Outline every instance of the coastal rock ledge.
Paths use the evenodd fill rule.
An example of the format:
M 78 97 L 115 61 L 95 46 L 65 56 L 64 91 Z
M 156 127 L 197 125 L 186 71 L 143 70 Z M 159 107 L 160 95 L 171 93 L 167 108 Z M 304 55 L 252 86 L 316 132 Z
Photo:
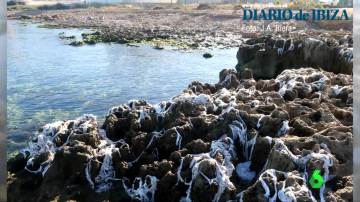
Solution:
M 341 201 L 352 201 L 352 149 L 353 145 L 352 120 L 353 91 L 351 75 L 337 74 L 311 68 L 285 69 L 275 79 L 265 80 L 254 80 L 251 72 L 247 70 L 239 72 L 231 69 L 225 69 L 220 72 L 218 83 L 214 85 L 193 82 L 180 94 L 167 101 L 152 105 L 142 100 L 133 100 L 125 104 L 110 109 L 103 124 L 99 124 L 93 115 L 85 115 L 75 120 L 61 121 L 45 125 L 34 136 L 27 147 L 16 156 L 8 161 L 8 201 L 65 201 L 69 200 L 84 201 L 270 201 Z M 319 169 L 326 183 L 319 189 L 312 189 L 308 181 L 314 169 Z
M 296 32 L 287 36 L 267 35 L 263 35 L 259 37 L 246 40 L 241 44 L 237 53 L 238 65 L 237 63 L 236 69 L 241 72 L 244 69 L 251 69 L 255 78 L 269 79 L 273 78 L 289 67 L 295 68 L 304 67 L 318 67 L 330 72 L 339 73 L 351 74 L 353 66 L 353 40 L 352 35 L 341 31 L 337 32 L 312 33 Z

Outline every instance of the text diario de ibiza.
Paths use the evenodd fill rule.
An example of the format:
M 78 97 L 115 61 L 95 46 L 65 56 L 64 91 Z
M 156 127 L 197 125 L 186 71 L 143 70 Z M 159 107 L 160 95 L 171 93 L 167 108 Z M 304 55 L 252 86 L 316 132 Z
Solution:
M 349 20 L 349 16 L 346 9 L 313 9 L 308 11 L 304 10 L 281 9 L 243 9 L 243 20 L 276 20 L 280 21 L 293 20 L 297 20 L 301 21 L 312 20 L 316 21 L 325 20 Z

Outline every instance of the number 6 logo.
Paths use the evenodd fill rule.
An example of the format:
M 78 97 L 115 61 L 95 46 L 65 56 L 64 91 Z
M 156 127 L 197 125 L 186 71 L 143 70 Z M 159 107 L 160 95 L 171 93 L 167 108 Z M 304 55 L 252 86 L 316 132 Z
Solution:
M 320 174 L 320 170 L 318 169 L 316 169 L 313 173 L 310 180 L 309 179 L 309 183 L 313 189 L 320 189 L 323 184 L 324 184 L 324 180 L 322 176 Z

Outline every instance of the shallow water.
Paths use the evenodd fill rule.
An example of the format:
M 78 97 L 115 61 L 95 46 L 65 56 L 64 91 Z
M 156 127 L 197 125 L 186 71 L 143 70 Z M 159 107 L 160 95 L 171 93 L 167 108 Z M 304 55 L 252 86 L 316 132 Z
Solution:
M 168 100 L 183 90 L 192 81 L 197 80 L 203 82 L 214 83 L 218 81 L 218 72 L 224 68 L 233 68 L 236 63 L 236 49 L 220 50 L 211 50 L 215 57 L 208 59 L 202 57 L 203 51 L 183 52 L 171 50 L 156 50 L 148 46 L 133 47 L 117 44 L 105 44 L 87 45 L 80 47 L 74 47 L 67 45 L 57 35 L 64 30 L 67 35 L 73 34 L 80 35 L 81 30 L 69 29 L 51 29 L 39 28 L 34 24 L 23 24 L 17 21 L 8 21 L 8 28 L 8 145 L 8 154 L 24 146 L 26 141 L 32 133 L 45 123 L 66 119 L 73 119 L 85 113 L 92 113 L 102 120 L 107 112 L 112 106 L 124 103 L 131 99 L 144 99 L 151 103 L 157 103 L 163 100 Z

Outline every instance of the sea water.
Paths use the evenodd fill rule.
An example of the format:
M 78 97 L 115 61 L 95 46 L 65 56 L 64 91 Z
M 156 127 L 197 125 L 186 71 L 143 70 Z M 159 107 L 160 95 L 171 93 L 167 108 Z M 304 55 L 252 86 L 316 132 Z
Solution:
M 178 94 L 194 80 L 211 83 L 218 83 L 218 73 L 225 68 L 233 68 L 236 64 L 236 48 L 224 50 L 207 50 L 215 56 L 207 60 L 201 56 L 205 51 L 192 51 L 188 52 L 172 50 L 157 50 L 149 46 L 131 47 L 119 44 L 106 44 L 86 45 L 79 47 L 68 46 L 65 41 L 59 39 L 59 33 L 64 32 L 66 36 L 73 35 L 80 36 L 82 32 L 89 32 L 89 30 L 69 29 L 53 29 L 39 28 L 37 24 L 24 23 L 10 20 L 8 24 L 8 59 L 7 63 L 8 73 L 8 100 L 8 154 L 23 147 L 30 136 L 41 126 L 51 122 L 67 119 L 73 119 L 87 113 L 95 114 L 101 122 L 111 107 L 127 102 L 132 99 L 144 99 L 153 104 L 169 99 Z

